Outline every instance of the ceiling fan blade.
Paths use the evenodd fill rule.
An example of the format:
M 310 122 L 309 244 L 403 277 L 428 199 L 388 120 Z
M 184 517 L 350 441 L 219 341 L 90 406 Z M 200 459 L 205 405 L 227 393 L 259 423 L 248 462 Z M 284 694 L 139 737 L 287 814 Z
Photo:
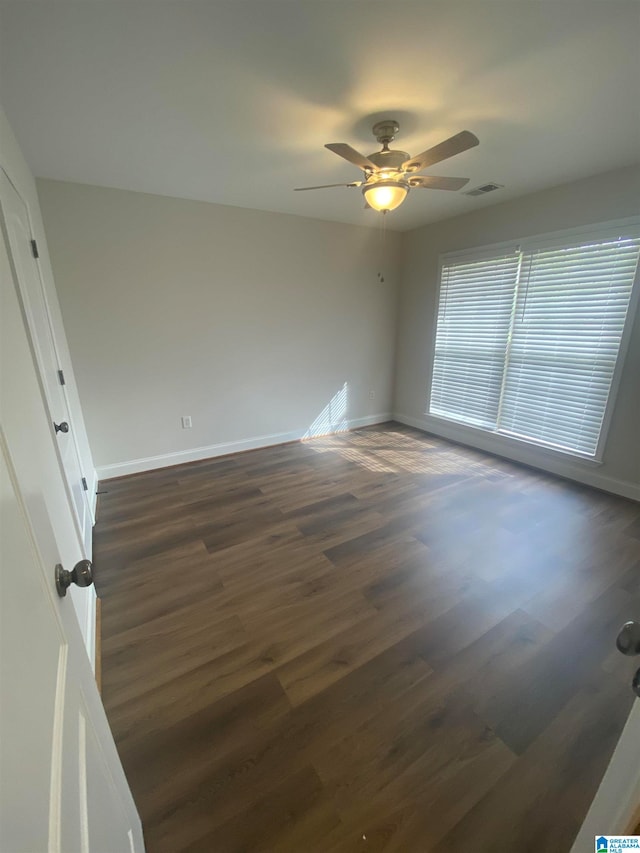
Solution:
M 415 176 L 408 179 L 410 187 L 415 188 L 426 188 L 457 191 L 469 182 L 469 178 L 435 177 L 437 176 Z
M 332 184 L 298 188 L 294 188 L 294 191 L 302 191 L 319 189 L 323 188 L 344 187 L 357 187 L 361 186 L 363 182 L 359 181 L 357 182 Z
M 441 143 L 402 163 L 402 169 L 408 172 L 416 172 L 434 164 L 442 161 L 478 145 L 480 140 L 471 132 L 464 130 Z
M 377 171 L 377 166 L 365 156 L 346 143 L 328 143 L 325 147 L 353 164 L 366 171 Z

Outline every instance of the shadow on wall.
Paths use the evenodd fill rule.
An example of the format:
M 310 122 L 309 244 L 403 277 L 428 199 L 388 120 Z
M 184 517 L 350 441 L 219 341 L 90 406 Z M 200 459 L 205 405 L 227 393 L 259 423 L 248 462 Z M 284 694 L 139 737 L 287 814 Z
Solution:
M 348 404 L 348 384 L 346 381 L 342 387 L 334 395 L 329 402 L 311 424 L 303 438 L 305 439 L 317 436 L 322 436 L 338 432 L 343 432 L 349 430 L 349 422 L 347 418 Z

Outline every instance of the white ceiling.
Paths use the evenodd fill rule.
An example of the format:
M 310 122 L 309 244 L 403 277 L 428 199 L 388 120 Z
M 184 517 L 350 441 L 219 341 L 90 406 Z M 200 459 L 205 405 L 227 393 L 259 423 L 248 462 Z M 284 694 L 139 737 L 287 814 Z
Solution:
M 480 146 L 427 170 L 425 174 L 471 177 L 467 189 L 492 180 L 506 187 L 483 199 L 437 190 L 413 190 L 402 207 L 387 217 L 387 227 L 403 230 L 640 160 L 640 2 L 611 0 L 493 0 L 421 2 L 398 0 L 254 0 L 147 2 L 18 0 L 1 4 L 0 98 L 35 175 L 359 224 L 377 224 L 379 214 L 364 210 L 359 190 L 338 188 L 295 194 L 292 187 L 357 180 L 361 172 L 322 147 L 325 142 L 345 141 L 367 154 L 379 149 L 369 129 L 375 119 L 396 117 L 402 129 L 394 145 L 415 154 L 464 128 L 479 136 Z

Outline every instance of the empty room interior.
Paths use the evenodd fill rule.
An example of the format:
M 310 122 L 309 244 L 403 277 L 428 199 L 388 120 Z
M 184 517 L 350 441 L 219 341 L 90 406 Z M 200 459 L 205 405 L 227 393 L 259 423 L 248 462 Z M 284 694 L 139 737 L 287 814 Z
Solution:
M 424 2 L 364 0 L 114 0 L 11 0 L 0 3 L 0 187 L 2 250 L 2 508 L 0 848 L 4 853 L 258 853 L 577 853 L 612 850 L 610 836 L 640 837 L 640 103 L 640 7 L 635 0 Z

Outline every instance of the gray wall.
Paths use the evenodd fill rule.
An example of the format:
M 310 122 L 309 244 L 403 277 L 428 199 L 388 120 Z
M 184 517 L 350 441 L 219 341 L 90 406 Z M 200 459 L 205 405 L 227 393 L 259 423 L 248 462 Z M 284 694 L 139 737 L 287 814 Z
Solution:
M 432 354 L 439 256 L 447 252 L 640 214 L 640 167 L 630 167 L 557 187 L 399 235 L 388 231 L 383 249 L 380 231 L 301 218 L 48 180 L 37 181 L 63 314 L 92 448 L 102 477 L 298 437 L 306 432 L 348 383 L 348 419 L 355 424 L 383 419 L 390 411 L 409 424 L 602 487 L 640 498 L 640 318 L 635 322 L 601 466 L 425 417 Z M 193 430 L 181 430 L 181 415 L 192 415 Z M 396 326 L 398 286 L 401 300 Z
M 384 246 L 380 230 L 85 185 L 39 179 L 38 188 L 66 328 L 96 466 L 103 477 L 299 437 L 310 428 L 347 385 L 347 419 L 357 423 L 380 420 L 391 412 L 396 320 L 399 234 L 387 233 Z M 181 429 L 182 415 L 192 416 L 193 429 Z
M 425 415 L 432 360 L 437 302 L 439 256 L 443 253 L 640 214 L 640 167 L 629 167 L 557 187 L 427 226 L 404 235 L 397 347 L 397 363 L 394 410 L 401 420 L 456 439 L 607 488 L 611 488 L 640 498 L 640 370 L 640 318 L 636 317 L 602 463 L 599 467 L 589 462 L 567 461 L 550 451 L 516 445 L 505 438 L 484 434 L 461 427 L 450 427 Z

